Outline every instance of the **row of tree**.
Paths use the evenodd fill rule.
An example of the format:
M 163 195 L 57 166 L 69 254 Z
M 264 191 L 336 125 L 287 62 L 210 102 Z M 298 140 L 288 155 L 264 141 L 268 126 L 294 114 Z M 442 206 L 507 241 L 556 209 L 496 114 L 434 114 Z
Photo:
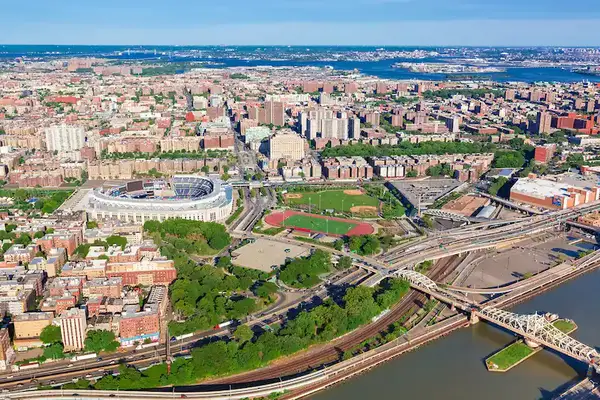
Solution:
M 145 389 L 159 386 L 189 384 L 204 379 L 216 376 L 223 376 L 259 368 L 281 357 L 291 355 L 314 344 L 328 342 L 371 321 L 376 316 L 396 303 L 407 293 L 410 287 L 406 281 L 387 279 L 381 286 L 370 288 L 361 286 L 349 289 L 340 305 L 330 300 L 310 311 L 301 313 L 282 327 L 275 330 L 255 335 L 248 329 L 240 326 L 234 334 L 235 340 L 221 340 L 209 343 L 192 350 L 191 359 L 178 358 L 171 364 L 171 374 L 167 373 L 166 364 L 157 365 L 141 372 L 132 367 L 121 366 L 118 377 L 110 375 L 101 379 L 93 386 L 97 389 L 107 390 L 126 389 Z
M 490 143 L 447 142 L 443 142 L 431 141 L 418 143 L 402 142 L 396 145 L 385 145 L 375 146 L 360 143 L 323 149 L 322 153 L 322 157 L 359 156 L 365 157 L 372 156 L 415 155 L 432 154 L 468 154 L 492 152 L 496 147 Z

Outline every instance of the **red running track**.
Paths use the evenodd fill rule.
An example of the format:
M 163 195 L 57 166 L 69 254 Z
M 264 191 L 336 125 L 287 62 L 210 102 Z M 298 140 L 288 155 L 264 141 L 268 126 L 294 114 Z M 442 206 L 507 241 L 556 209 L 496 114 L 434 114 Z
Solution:
M 265 222 L 273 226 L 283 226 L 283 221 L 293 215 L 302 215 L 316 218 L 325 219 L 355 224 L 356 226 L 349 231 L 346 235 L 351 236 L 365 235 L 374 233 L 375 229 L 369 224 L 355 220 L 325 216 L 321 215 L 305 213 L 291 210 L 285 210 L 287 211 L 271 213 L 265 217 Z M 313 231 L 316 233 L 326 233 L 324 232 Z M 302 230 L 306 230 L 303 227 Z M 289 227 L 294 227 L 293 225 Z M 286 227 L 290 225 L 286 225 Z

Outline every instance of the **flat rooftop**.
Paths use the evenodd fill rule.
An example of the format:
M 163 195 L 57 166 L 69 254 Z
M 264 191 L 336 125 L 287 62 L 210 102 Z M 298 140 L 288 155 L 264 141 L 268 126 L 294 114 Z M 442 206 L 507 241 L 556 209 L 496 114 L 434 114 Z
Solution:
M 469 217 L 476 213 L 479 210 L 489 204 L 490 200 L 486 198 L 469 195 L 465 195 L 455 200 L 451 201 L 442 207 L 443 210 L 451 211 L 452 212 Z
M 420 203 L 421 207 L 431 205 L 439 198 L 449 193 L 463 184 L 459 181 L 454 179 L 428 179 L 420 181 L 412 181 L 394 182 L 392 184 L 404 198 L 416 208 Z
M 273 268 L 285 264 L 286 258 L 295 258 L 309 255 L 309 250 L 299 246 L 270 241 L 263 239 L 257 239 L 254 243 L 250 243 L 236 250 L 232 254 L 232 263 L 235 265 L 267 272 L 271 272 Z

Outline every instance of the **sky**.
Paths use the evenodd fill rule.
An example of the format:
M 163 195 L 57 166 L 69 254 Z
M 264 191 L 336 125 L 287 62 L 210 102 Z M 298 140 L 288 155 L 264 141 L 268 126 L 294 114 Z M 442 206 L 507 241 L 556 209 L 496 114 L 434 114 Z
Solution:
M 447 46 L 458 45 L 519 46 L 542 45 L 569 46 L 600 46 L 600 0 L 579 0 L 573 3 L 562 0 L 223 0 L 39 0 L 20 1 L 5 1 L 0 11 L 0 44 L 17 44 L 214 45 L 420 45 Z

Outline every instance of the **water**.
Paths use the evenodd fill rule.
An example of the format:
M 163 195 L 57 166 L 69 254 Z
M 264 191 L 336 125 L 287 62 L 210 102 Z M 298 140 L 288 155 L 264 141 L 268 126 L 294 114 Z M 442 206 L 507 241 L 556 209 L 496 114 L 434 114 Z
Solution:
M 74 46 L 52 45 L 0 45 L 0 60 L 23 57 L 47 59 L 71 57 L 99 57 L 122 61 L 140 61 L 183 62 L 198 61 L 216 63 L 208 68 L 269 66 L 280 67 L 303 67 L 310 66 L 321 67 L 330 66 L 338 70 L 350 71 L 355 69 L 365 74 L 385 79 L 406 80 L 410 79 L 429 80 L 446 80 L 445 74 L 430 74 L 416 73 L 391 67 L 395 62 L 443 62 L 447 59 L 434 58 L 415 60 L 398 58 L 379 61 L 315 61 L 288 59 L 299 53 L 307 52 L 316 58 L 335 57 L 341 52 L 375 51 L 377 47 L 341 47 L 331 46 L 311 47 L 309 51 L 303 46 L 282 47 L 272 46 L 118 46 Z M 562 68 L 509 68 L 503 73 L 479 74 L 499 82 L 519 81 L 524 82 L 578 82 L 585 81 L 600 82 L 600 76 L 581 75 Z M 413 50 L 417 47 L 386 47 L 386 50 Z
M 387 399 L 454 399 L 459 400 L 551 399 L 575 380 L 585 376 L 587 369 L 586 365 L 545 350 L 540 352 L 507 373 L 492 373 L 487 371 L 484 365 L 484 359 L 513 340 L 513 336 L 484 322 L 471 327 L 457 331 L 448 336 L 389 362 L 369 372 L 314 396 L 314 400 L 356 400 L 368 398 Z M 580 327 L 572 336 L 597 349 L 600 345 L 600 303 L 597 295 L 600 284 L 600 271 L 597 270 L 515 307 L 513 311 L 519 313 L 530 313 L 541 311 L 557 313 L 562 317 L 573 319 Z

